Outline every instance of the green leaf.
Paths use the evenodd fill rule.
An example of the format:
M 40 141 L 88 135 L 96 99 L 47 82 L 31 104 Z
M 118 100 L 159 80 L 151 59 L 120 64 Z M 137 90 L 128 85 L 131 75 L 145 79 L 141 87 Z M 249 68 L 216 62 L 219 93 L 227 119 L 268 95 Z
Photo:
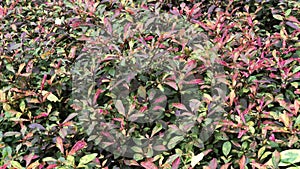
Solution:
M 143 153 L 143 152 L 142 148 L 137 146 L 134 146 L 130 148 L 136 153 Z
M 285 169 L 300 169 L 300 166 L 295 166 L 297 167 L 289 167 Z
M 283 20 L 283 16 L 282 16 L 278 14 L 274 14 L 273 17 L 278 20 L 282 20 L 281 21 Z
M 280 166 L 286 166 L 292 164 L 294 164 L 300 162 L 300 149 L 291 149 L 283 151 L 279 154 L 281 155 L 281 159 L 279 165 Z
M 25 110 L 26 105 L 24 100 L 22 100 L 19 106 L 21 111 L 24 112 Z
M 184 137 L 182 136 L 175 136 L 174 138 L 170 138 L 172 139 L 168 142 L 167 147 L 170 149 L 174 148 L 178 143 L 184 139 Z
M 138 89 L 138 92 L 137 92 L 139 96 L 145 99 L 146 97 L 146 88 L 142 86 L 141 85 Z
M 295 121 L 294 123 L 294 127 L 300 127 L 300 116 L 298 116 Z
M 47 98 L 49 101 L 53 102 L 57 102 L 59 100 L 54 94 L 50 93 Z
M 51 101 L 52 102 L 56 102 L 60 100 L 55 96 L 55 95 L 50 92 L 51 93 L 49 94 L 47 93 L 49 93 L 49 92 L 43 90 L 42 93 L 43 97 L 45 95 L 48 94 L 48 96 L 47 95 L 47 100 Z
M 94 153 L 92 154 L 86 155 L 81 158 L 80 159 L 78 167 L 82 167 L 81 166 L 86 164 L 90 162 L 96 158 L 97 154 L 98 153 Z
M 143 159 L 145 157 L 142 155 L 137 153 L 133 155 L 135 156 L 134 157 L 133 156 L 134 160 L 138 161 Z
M 263 154 L 265 151 L 266 147 L 264 146 L 262 147 L 258 150 L 258 158 L 260 158 Z
M 67 158 L 66 165 L 73 166 L 75 166 L 75 157 L 74 156 L 68 155 Z
M 23 169 L 23 168 L 19 162 L 15 161 L 11 161 L 11 165 L 15 168 L 19 169 Z
M 300 161 L 300 149 L 290 149 L 280 152 L 280 161 L 278 165 L 279 167 L 293 165 L 291 164 L 299 163 Z M 272 158 L 265 164 L 270 166 L 274 165 L 272 164 L 274 160 L 273 159 L 273 155 Z
M 300 66 L 298 66 L 294 69 L 293 70 L 293 74 L 300 71 Z
M 292 10 L 290 9 L 289 9 L 285 11 L 285 17 L 288 17 L 290 14 Z
M 222 147 L 222 151 L 225 156 L 228 156 L 229 152 L 230 154 L 231 148 L 232 146 L 230 141 L 226 141 L 228 142 L 224 142 Z
M 155 127 L 154 127 L 152 131 L 151 136 L 152 137 L 158 132 L 162 129 L 162 124 L 161 123 L 157 123 Z
M 6 67 L 6 69 L 14 73 L 15 73 L 15 71 L 12 65 L 13 64 L 7 64 Z

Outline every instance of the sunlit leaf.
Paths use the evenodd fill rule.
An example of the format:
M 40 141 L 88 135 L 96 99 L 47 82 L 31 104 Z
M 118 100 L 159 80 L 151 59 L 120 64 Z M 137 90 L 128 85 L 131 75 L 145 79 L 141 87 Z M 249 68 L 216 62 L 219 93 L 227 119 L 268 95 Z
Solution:
M 194 167 L 196 166 L 198 162 L 199 162 L 203 159 L 204 155 L 205 154 L 201 153 L 195 156 L 193 155 L 191 159 L 191 166 Z
M 98 153 L 92 153 L 94 154 L 89 154 L 82 157 L 80 159 L 78 167 L 86 164 L 92 161 L 96 158 L 97 154 Z

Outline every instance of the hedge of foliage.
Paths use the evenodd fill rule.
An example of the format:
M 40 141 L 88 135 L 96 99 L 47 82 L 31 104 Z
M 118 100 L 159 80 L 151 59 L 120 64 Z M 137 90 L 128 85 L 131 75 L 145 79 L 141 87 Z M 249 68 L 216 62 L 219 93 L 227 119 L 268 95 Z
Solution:
M 66 0 L 45 1 L 8 0 L 0 2 L 0 38 L 0 126 L 0 168 L 26 168 L 30 169 L 37 168 L 144 168 L 148 169 L 163 168 L 167 169 L 188 168 L 277 168 L 282 167 L 297 168 L 300 158 L 299 130 L 300 124 L 299 108 L 300 102 L 300 48 L 300 4 L 297 0 L 215 1 L 189 1 L 113 0 L 96 1 L 92 0 Z M 117 100 L 114 94 L 126 89 L 120 88 L 118 92 L 111 90 L 112 81 L 118 80 L 117 71 L 125 72 L 130 69 L 143 60 L 136 61 L 131 55 L 140 51 L 142 43 L 152 49 L 168 51 L 166 57 L 175 64 L 166 70 L 163 66 L 166 62 L 157 58 L 154 63 L 150 62 L 144 72 L 137 71 L 138 80 L 133 83 L 125 101 Z M 139 137 L 143 141 L 159 138 L 156 145 L 149 144 L 142 148 L 138 146 L 127 147 L 126 153 L 132 154 L 132 157 L 121 156 L 119 147 L 113 140 L 121 137 L 105 131 L 110 129 L 101 124 L 108 120 L 120 133 Z M 150 24 L 152 16 L 168 16 L 161 20 L 161 24 L 172 24 L 171 16 L 185 22 L 175 22 L 174 27 L 179 26 L 183 32 L 176 33 L 144 30 L 137 22 L 141 20 Z M 141 124 L 128 121 L 129 118 L 146 119 L 146 112 L 150 112 L 146 102 L 159 103 L 165 102 L 165 107 L 157 105 L 164 112 L 158 115 L 160 120 Z M 206 48 L 200 53 L 192 45 L 172 37 L 188 34 L 187 39 L 203 34 Z M 179 90 L 183 90 L 182 84 L 196 86 L 196 90 L 187 87 L 186 93 L 193 98 L 194 104 L 188 106 L 180 101 Z M 176 118 L 182 114 L 188 115 L 193 112 L 193 118 L 184 117 L 194 123 L 177 123 Z M 90 51 L 89 44 L 101 46 L 105 55 L 97 55 L 97 51 Z M 155 93 L 151 93 L 152 87 L 169 94 L 164 98 L 156 97 Z M 137 116 L 128 116 L 124 114 L 134 104 Z M 213 122 L 213 133 L 203 133 Z M 84 65 L 80 65 L 74 74 L 74 67 L 79 60 Z M 215 64 L 222 66 L 222 71 L 216 72 Z M 219 86 L 215 86 L 214 72 L 218 78 Z M 101 36 L 103 32 L 110 35 L 111 40 Z M 223 108 L 215 110 L 212 118 L 209 113 L 218 106 Z M 92 75 L 98 76 L 91 81 L 84 82 Z M 177 134 L 184 130 L 188 131 L 184 136 Z M 92 85 L 85 89 L 79 87 L 88 85 Z M 223 102 L 214 102 L 221 97 Z M 194 79 L 183 79 L 192 75 Z M 136 24 L 131 27 L 124 23 Z M 182 70 L 178 74 L 174 73 L 178 69 Z M 126 62 L 125 67 L 119 67 Z

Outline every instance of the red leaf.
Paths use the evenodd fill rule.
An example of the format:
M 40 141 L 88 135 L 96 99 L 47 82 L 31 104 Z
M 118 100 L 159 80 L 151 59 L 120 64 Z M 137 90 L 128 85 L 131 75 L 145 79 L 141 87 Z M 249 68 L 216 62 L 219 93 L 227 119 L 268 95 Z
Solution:
M 41 118 L 49 116 L 48 115 L 48 113 L 44 112 L 40 114 L 39 115 L 34 117 L 34 119 L 38 119 Z
M 239 161 L 239 168 L 241 169 L 245 169 L 245 166 L 246 158 L 244 154 L 241 159 Z
M 140 108 L 140 111 L 141 113 L 146 111 L 148 108 L 147 106 L 144 106 Z
M 153 163 L 149 160 L 148 160 L 144 162 L 141 162 L 141 166 L 142 166 L 146 169 L 158 169 L 158 167 Z
M 97 90 L 93 98 L 93 104 L 95 105 L 97 102 L 97 100 L 99 96 L 103 91 L 102 89 L 97 89 Z
M 44 87 L 45 81 L 46 83 L 47 75 L 48 74 L 44 74 L 41 84 L 40 90 L 42 91 Z
M 179 109 L 188 111 L 186 107 L 184 107 L 186 106 L 180 103 L 173 103 L 172 105 L 177 108 Z
M 186 64 L 184 68 L 183 69 L 184 71 L 189 72 L 193 69 L 196 68 L 197 64 L 195 60 L 189 60 L 187 64 L 187 66 Z
M 77 142 L 76 141 L 75 145 L 74 145 L 69 153 L 69 155 L 73 155 L 78 151 L 84 148 L 87 144 L 85 141 L 81 140 Z
M 178 157 L 173 161 L 172 165 L 172 169 L 178 169 L 178 168 L 180 164 L 180 157 Z
M 63 142 L 62 138 L 61 137 L 57 137 L 56 140 L 56 146 L 60 149 L 61 153 L 64 153 Z

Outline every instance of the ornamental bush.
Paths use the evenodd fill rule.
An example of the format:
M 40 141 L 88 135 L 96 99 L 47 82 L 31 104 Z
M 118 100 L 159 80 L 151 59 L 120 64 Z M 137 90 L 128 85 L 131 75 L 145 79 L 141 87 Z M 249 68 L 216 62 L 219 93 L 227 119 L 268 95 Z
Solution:
M 300 120 L 299 114 L 300 43 L 299 39 L 300 29 L 300 3 L 294 0 L 288 1 L 271 1 L 267 0 L 245 1 L 204 1 L 186 0 L 172 1 L 128 0 L 116 1 L 72 0 L 36 1 L 15 0 L 0 2 L 0 18 L 2 23 L 0 29 L 0 126 L 0 168 L 25 168 L 29 169 L 38 168 L 115 168 L 175 169 L 204 168 L 298 168 L 300 160 L 300 146 L 298 141 Z

